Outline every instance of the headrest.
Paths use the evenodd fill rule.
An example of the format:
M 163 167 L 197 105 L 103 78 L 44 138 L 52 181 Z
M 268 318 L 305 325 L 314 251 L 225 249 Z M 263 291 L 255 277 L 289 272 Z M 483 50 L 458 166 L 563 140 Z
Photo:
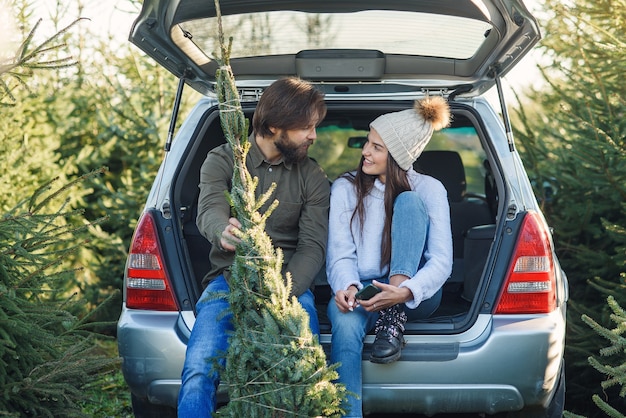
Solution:
M 455 151 L 449 151 L 437 150 L 435 151 L 423 151 L 421 155 L 414 164 L 414 169 L 419 172 L 430 175 L 442 182 L 448 193 L 448 198 L 450 202 L 459 202 L 463 200 L 466 189 L 466 181 L 463 163 L 459 154 Z

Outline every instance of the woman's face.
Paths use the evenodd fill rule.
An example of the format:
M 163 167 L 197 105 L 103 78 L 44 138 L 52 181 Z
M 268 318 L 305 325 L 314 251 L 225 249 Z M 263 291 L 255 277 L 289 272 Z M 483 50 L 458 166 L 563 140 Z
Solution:
M 377 176 L 381 182 L 385 183 L 388 157 L 388 151 L 382 139 L 378 133 L 374 128 L 370 128 L 367 141 L 364 146 L 362 152 L 363 160 L 362 169 L 365 174 Z

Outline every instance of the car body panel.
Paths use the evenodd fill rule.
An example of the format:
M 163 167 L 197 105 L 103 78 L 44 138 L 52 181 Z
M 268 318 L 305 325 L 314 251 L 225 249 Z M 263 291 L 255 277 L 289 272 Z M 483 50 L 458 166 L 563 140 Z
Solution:
M 261 36 L 274 37 L 256 48 L 246 48 L 248 40 L 240 40 L 241 53 L 237 52 L 237 41 L 230 63 L 238 82 L 252 83 L 284 76 L 297 75 L 303 78 L 330 81 L 339 79 L 344 82 L 366 82 L 377 85 L 396 84 L 418 86 L 426 83 L 433 88 L 452 88 L 459 85 L 471 86 L 465 95 L 481 94 L 493 86 L 495 73 L 504 76 L 540 39 L 538 24 L 520 0 L 447 0 L 429 1 L 383 0 L 347 1 L 321 0 L 310 1 L 292 0 L 256 1 L 225 0 L 220 3 L 223 19 L 240 14 L 254 22 L 275 19 L 268 24 L 277 34 L 269 31 Z M 179 78 L 184 76 L 187 83 L 205 95 L 212 91 L 218 64 L 213 57 L 219 46 L 214 42 L 216 26 L 212 20 L 216 15 L 214 2 L 199 0 L 144 0 L 142 11 L 134 23 L 129 40 Z M 295 17 L 273 16 L 278 11 L 290 11 L 305 19 L 338 19 L 337 35 L 325 41 L 311 40 L 309 35 L 302 33 L 301 24 Z M 405 22 L 409 22 L 404 30 L 398 30 L 398 38 L 386 42 L 382 35 L 391 33 Z M 346 31 L 351 36 L 342 36 L 343 20 L 363 23 Z M 294 32 L 280 33 L 289 25 L 297 26 Z M 397 17 L 393 11 L 400 11 L 409 16 L 405 18 Z M 383 26 L 386 14 L 390 14 L 388 26 Z M 469 40 L 470 44 L 465 48 L 458 47 Z M 262 45 L 272 45 L 266 51 Z M 308 37 L 306 41 L 296 42 L 304 37 Z M 434 43 L 439 47 L 426 48 Z M 277 49 L 274 45 L 285 46 Z
M 164 312 L 156 314 L 152 311 L 135 310 L 124 308 L 117 327 L 118 348 L 120 355 L 124 360 L 122 369 L 126 382 L 133 393 L 139 396 L 147 396 L 153 403 L 175 405 L 175 396 L 178 392 L 178 388 L 171 394 L 162 398 L 158 398 L 151 394 L 149 388 L 153 381 L 168 379 L 174 379 L 180 386 L 180 374 L 185 355 L 186 345 L 177 335 L 179 313 L 176 312 Z

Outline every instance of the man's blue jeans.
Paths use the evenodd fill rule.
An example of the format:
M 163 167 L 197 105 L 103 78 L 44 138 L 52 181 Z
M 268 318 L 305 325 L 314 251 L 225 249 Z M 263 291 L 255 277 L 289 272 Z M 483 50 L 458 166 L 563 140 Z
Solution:
M 218 361 L 221 366 L 225 366 L 225 360 L 222 356 L 226 354 L 229 345 L 228 336 L 229 332 L 233 330 L 232 316 L 229 312 L 229 305 L 227 300 L 223 299 L 208 300 L 207 296 L 213 292 L 229 292 L 229 287 L 224 277 L 220 275 L 209 283 L 196 305 L 196 320 L 188 343 L 182 375 L 182 383 L 178 400 L 178 418 L 191 417 L 195 418 L 206 417 L 211 417 L 216 408 L 216 394 L 219 383 L 219 375 L 214 366 L 214 361 Z M 319 336 L 319 326 L 313 293 L 308 290 L 297 298 L 310 317 L 310 325 L 312 332 Z
M 342 313 L 331 298 L 328 308 L 328 315 L 332 324 L 331 363 L 341 363 L 338 369 L 339 377 L 338 382 L 344 384 L 347 390 L 357 395 L 358 399 L 352 396 L 348 396 L 348 403 L 344 406 L 348 411 L 347 417 L 362 417 L 362 371 L 361 366 L 364 336 L 373 328 L 379 316 L 378 312 L 368 312 L 360 306 L 350 312 Z M 425 249 L 429 220 L 424 204 L 416 192 L 404 192 L 398 196 L 394 205 L 394 213 L 392 223 L 392 250 L 389 275 L 402 274 L 412 278 L 422 264 L 422 256 Z M 414 310 L 405 308 L 409 321 L 429 317 L 438 307 L 441 301 L 441 288 L 433 297 L 424 301 Z M 388 284 L 388 278 L 382 278 L 377 280 Z M 362 284 L 367 285 L 372 280 L 363 280 Z

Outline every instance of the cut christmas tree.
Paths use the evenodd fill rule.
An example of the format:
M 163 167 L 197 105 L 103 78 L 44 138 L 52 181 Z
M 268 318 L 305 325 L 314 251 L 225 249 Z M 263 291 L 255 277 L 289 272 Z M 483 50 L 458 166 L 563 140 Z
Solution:
M 217 416 L 248 417 L 293 417 L 340 416 L 345 412 L 340 408 L 345 396 L 345 387 L 332 381 L 337 378 L 336 365 L 327 365 L 325 354 L 316 336 L 310 331 L 308 315 L 295 297 L 290 297 L 291 277 L 281 275 L 283 260 L 281 249 L 273 247 L 271 240 L 265 231 L 266 220 L 280 202 L 274 200 L 267 211 L 260 213 L 259 209 L 272 198 L 275 185 L 257 199 L 256 195 L 257 179 L 252 178 L 246 167 L 246 156 L 250 146 L 247 136 L 248 123 L 243 114 L 229 61 L 232 38 L 225 44 L 221 21 L 219 2 L 215 0 L 218 15 L 221 56 L 216 78 L 222 128 L 234 155 L 234 168 L 231 191 L 228 196 L 233 212 L 242 225 L 240 239 L 231 271 L 230 292 L 227 296 L 233 316 L 234 333 L 230 337 L 230 344 L 222 377 L 228 388 L 230 402 L 217 412 Z

